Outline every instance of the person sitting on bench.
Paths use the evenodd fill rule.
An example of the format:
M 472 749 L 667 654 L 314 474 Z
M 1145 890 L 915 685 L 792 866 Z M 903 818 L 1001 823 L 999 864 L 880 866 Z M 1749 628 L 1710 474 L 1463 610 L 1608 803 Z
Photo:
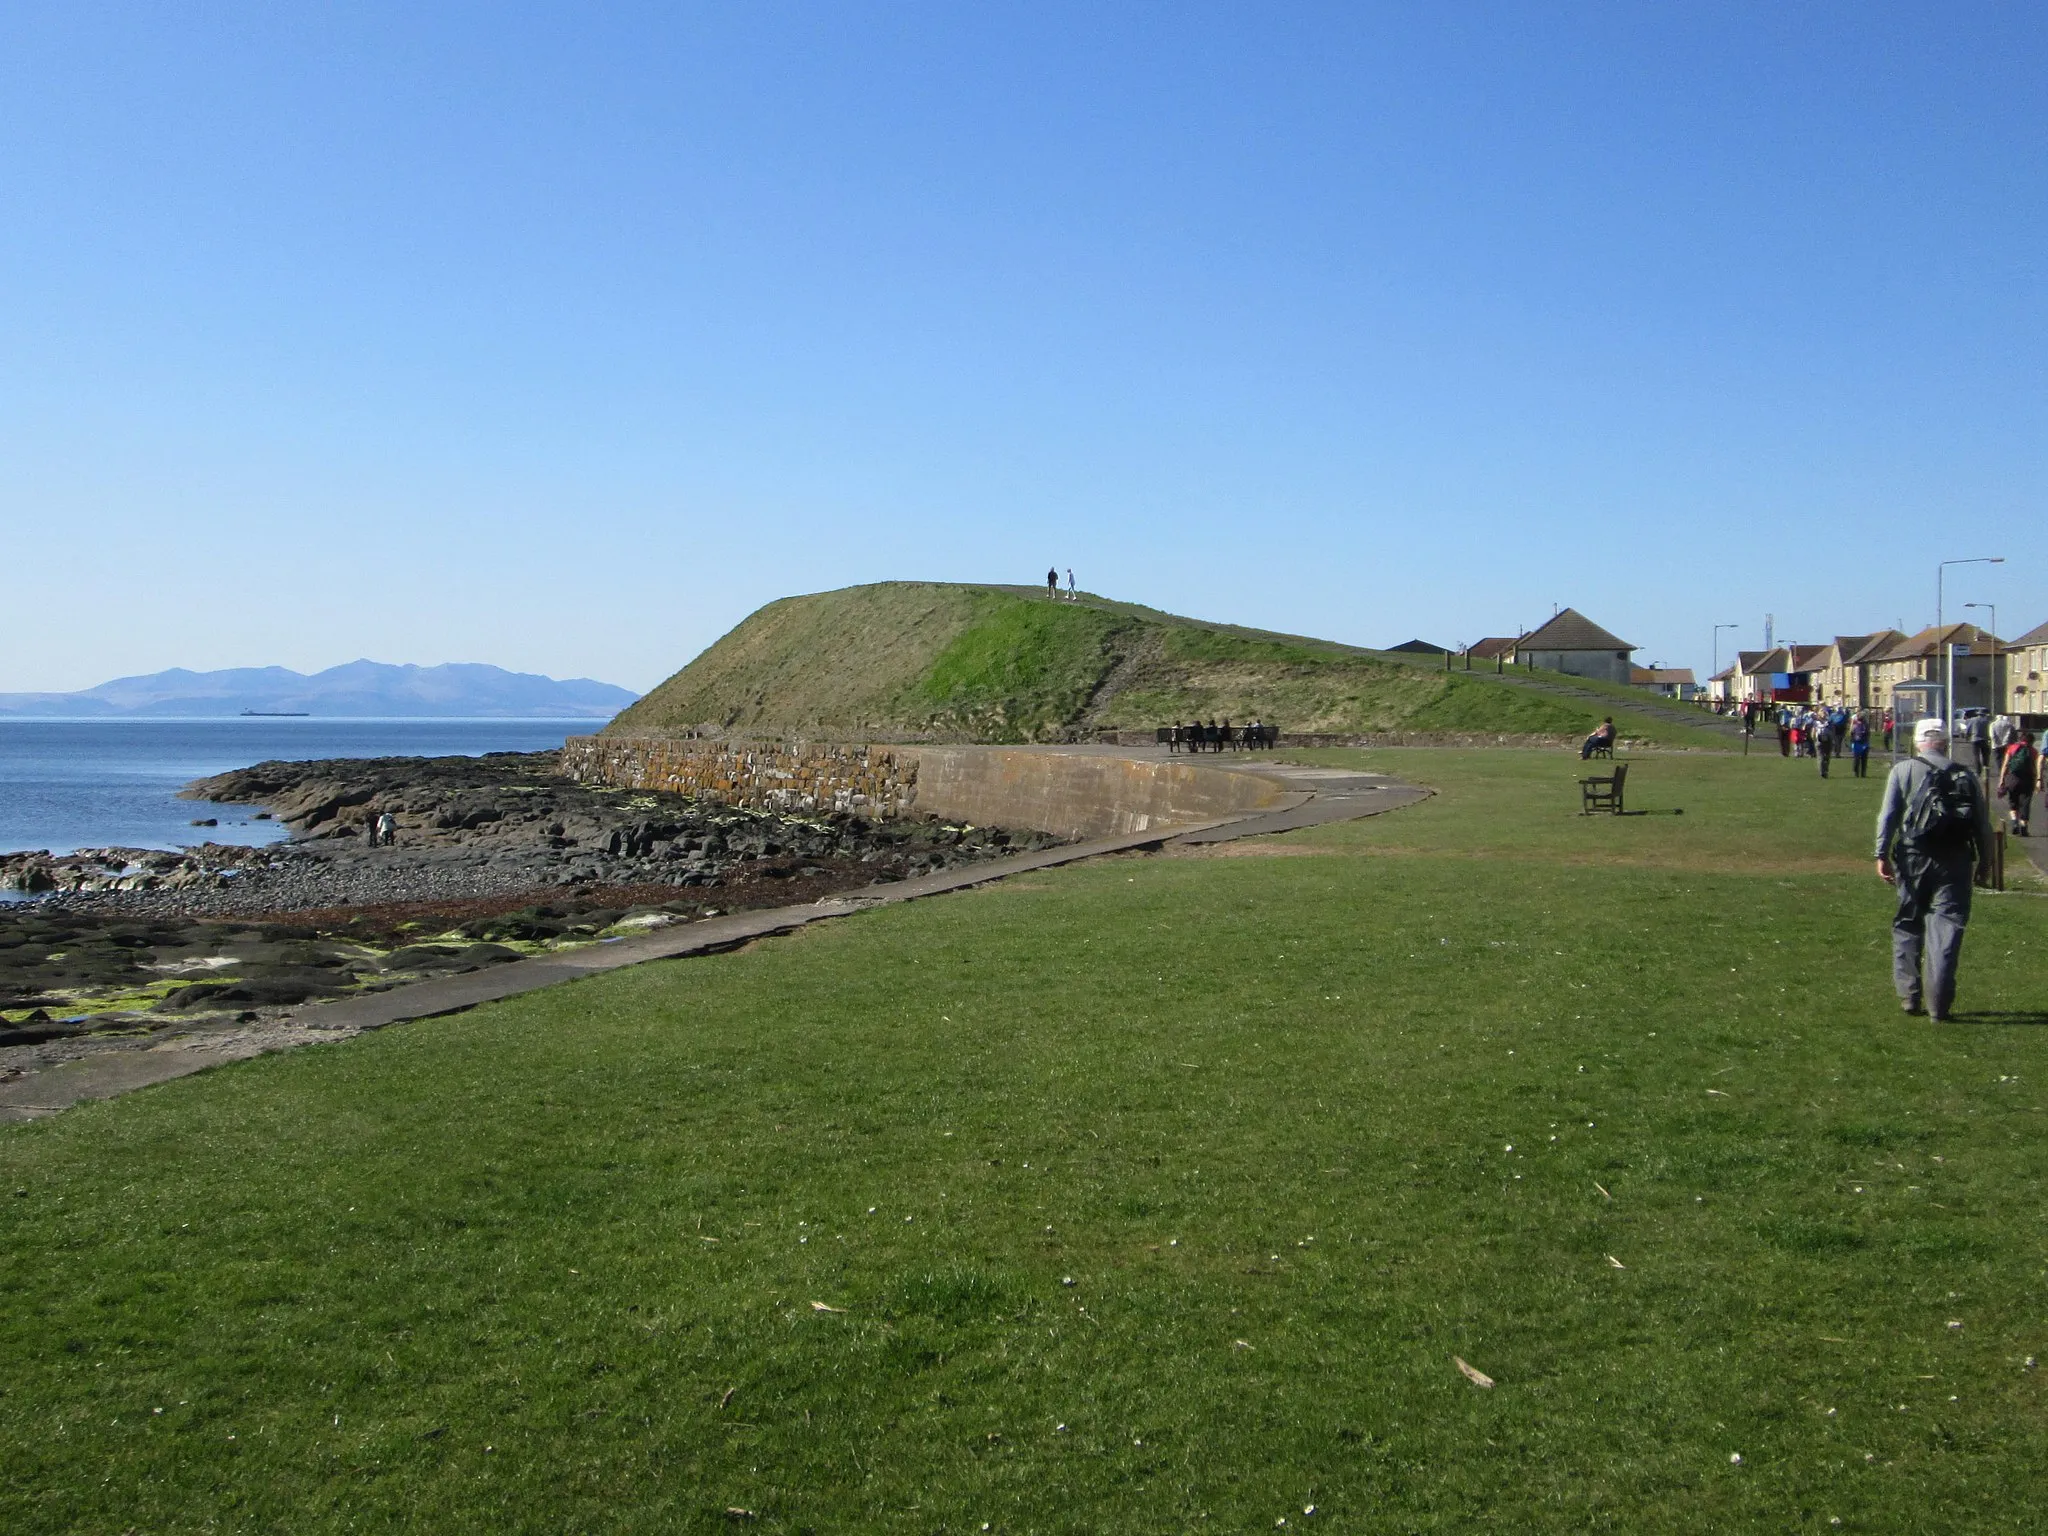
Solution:
M 1604 752 L 1611 755 L 1616 737 L 1616 730 L 1612 718 L 1607 716 L 1583 744 L 1581 753 L 1582 761 Z

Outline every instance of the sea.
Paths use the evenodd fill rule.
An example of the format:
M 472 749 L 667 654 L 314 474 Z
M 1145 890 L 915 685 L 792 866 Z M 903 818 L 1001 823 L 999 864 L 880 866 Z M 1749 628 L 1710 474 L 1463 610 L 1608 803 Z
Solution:
M 570 735 L 590 734 L 604 723 L 592 720 L 476 719 L 367 719 L 239 717 L 226 719 L 0 719 L 0 852 L 47 850 L 54 854 L 101 846 L 174 849 L 209 841 L 259 846 L 287 835 L 274 821 L 254 819 L 260 807 L 219 805 L 176 797 L 190 780 L 269 760 L 465 755 L 558 749 Z M 191 825 L 202 818 L 218 819 L 212 828 Z

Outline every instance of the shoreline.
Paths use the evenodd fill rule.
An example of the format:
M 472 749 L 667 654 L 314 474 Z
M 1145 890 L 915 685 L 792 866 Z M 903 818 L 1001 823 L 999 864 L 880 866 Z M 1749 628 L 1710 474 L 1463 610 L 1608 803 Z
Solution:
M 560 777 L 555 751 L 466 757 L 269 762 L 196 781 L 182 793 L 195 800 L 265 806 L 291 838 L 259 847 L 207 844 L 178 854 L 130 849 L 0 855 L 0 883 L 37 885 L 45 894 L 0 905 L 0 1083 L 87 1054 L 279 1030 L 301 1003 L 368 993 L 723 916 L 806 903 L 1056 845 L 1057 838 L 925 821 L 871 822 L 855 815 L 796 816 L 578 784 Z M 366 829 L 388 814 L 395 826 L 392 846 L 369 847 Z

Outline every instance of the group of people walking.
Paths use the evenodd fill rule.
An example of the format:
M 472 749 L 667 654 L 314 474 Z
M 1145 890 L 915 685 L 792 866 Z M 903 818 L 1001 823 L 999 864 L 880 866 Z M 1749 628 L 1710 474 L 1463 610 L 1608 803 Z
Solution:
M 1896 726 L 1892 712 L 1887 709 L 1873 719 L 1873 711 L 1849 710 L 1843 706 L 1819 707 L 1785 705 L 1777 710 L 1776 725 L 1781 754 L 1788 757 L 1817 759 L 1821 777 L 1828 777 L 1832 761 L 1846 754 L 1850 758 L 1854 777 L 1866 777 L 1868 757 L 1874 741 L 1881 743 L 1884 750 L 1890 751 Z
M 1233 727 L 1227 719 L 1219 722 L 1213 719 L 1205 723 L 1194 721 L 1158 728 L 1157 739 L 1168 747 L 1170 753 L 1245 749 L 1250 750 L 1269 749 L 1277 743 L 1278 727 L 1255 720 L 1241 727 Z
M 1077 601 L 1079 596 L 1074 574 L 1072 568 L 1068 568 L 1066 575 L 1066 589 L 1063 594 L 1060 587 L 1060 575 L 1056 566 L 1048 569 L 1046 580 L 1048 600 L 1060 600 Z

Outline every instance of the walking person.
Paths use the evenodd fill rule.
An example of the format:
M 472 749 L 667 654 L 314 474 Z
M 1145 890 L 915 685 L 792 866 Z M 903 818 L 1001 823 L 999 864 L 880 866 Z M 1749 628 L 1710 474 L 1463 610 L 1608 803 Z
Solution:
M 1847 736 L 1852 763 L 1852 776 L 1858 778 L 1867 777 L 1871 730 L 1867 717 L 1860 711 L 1849 724 Z
M 2038 785 L 2040 774 L 2038 753 L 2028 731 L 2013 730 L 2001 758 L 1998 793 L 2006 801 L 2012 831 L 2015 836 L 2028 837 L 2031 800 Z
M 1819 776 L 1824 779 L 1829 777 L 1830 764 L 1835 753 L 1835 741 L 1833 730 L 1823 724 L 1814 733 L 1813 738 L 1816 756 L 1818 760 Z
M 1075 577 L 1072 568 L 1068 568 L 1066 573 L 1067 587 L 1067 600 L 1072 601 L 1078 601 L 1078 592 Z
M 1935 1023 L 1948 1019 L 1953 1005 L 1961 944 L 1969 916 L 1973 880 L 1984 878 L 1994 842 L 1987 801 L 1976 776 L 1948 757 L 1949 741 L 1943 722 L 1932 717 L 1917 724 L 1914 739 L 1917 755 L 1895 765 L 1889 775 L 1877 824 L 1876 859 L 1878 876 L 1895 885 L 1898 905 L 1893 922 L 1893 973 L 1903 1012 L 1911 1015 L 1926 1013 Z
M 1049 568 L 1046 578 L 1046 582 L 1049 600 L 1057 600 L 1059 595 L 1059 576 L 1057 568 Z
M 1987 774 L 1992 762 L 1989 721 L 1987 712 L 1980 711 L 1970 718 L 1968 726 L 1968 739 L 1972 748 L 1977 773 L 1981 778 Z
M 389 811 L 379 815 L 376 820 L 373 837 L 373 846 L 379 844 L 388 847 L 394 845 L 396 825 L 394 816 Z

